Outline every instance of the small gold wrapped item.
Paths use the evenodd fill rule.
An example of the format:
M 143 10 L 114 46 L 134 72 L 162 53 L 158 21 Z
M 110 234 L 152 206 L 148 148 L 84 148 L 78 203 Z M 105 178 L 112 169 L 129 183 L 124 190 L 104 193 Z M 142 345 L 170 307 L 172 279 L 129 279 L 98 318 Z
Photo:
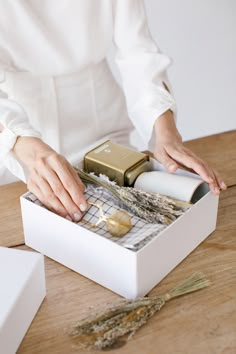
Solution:
M 131 230 L 132 226 L 131 222 L 131 218 L 128 213 L 124 210 L 116 210 L 109 216 L 105 216 L 101 205 L 89 202 L 89 204 L 99 208 L 100 214 L 100 216 L 98 220 L 95 224 L 92 224 L 93 227 L 97 227 L 101 222 L 105 222 L 107 229 L 113 237 L 121 237 L 128 233 Z

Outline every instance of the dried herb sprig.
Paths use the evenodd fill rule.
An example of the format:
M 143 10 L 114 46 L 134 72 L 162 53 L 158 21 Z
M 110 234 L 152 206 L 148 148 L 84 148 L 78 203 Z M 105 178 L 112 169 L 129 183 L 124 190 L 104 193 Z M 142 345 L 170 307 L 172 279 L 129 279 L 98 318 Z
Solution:
M 118 344 L 122 339 L 122 345 L 135 334 L 137 330 L 147 322 L 149 318 L 162 308 L 165 303 L 171 299 L 199 290 L 208 286 L 210 283 L 202 273 L 196 273 L 191 276 L 164 295 L 158 296 L 145 297 L 132 301 L 127 300 L 99 314 L 96 314 L 92 317 L 78 322 L 73 328 L 71 335 L 76 341 L 78 346 L 87 348 L 88 349 L 97 349 L 101 350 L 106 348 L 110 348 Z
M 150 223 L 161 223 L 167 225 L 173 222 L 189 208 L 193 205 L 191 204 L 177 200 L 161 195 L 157 193 L 149 193 L 135 188 L 129 187 L 121 187 L 115 184 L 106 181 L 92 174 L 89 174 L 80 169 L 74 167 L 76 171 L 81 179 L 85 184 L 94 184 L 98 186 L 102 187 L 109 191 L 112 195 L 120 201 L 131 211 L 136 215 L 144 219 Z

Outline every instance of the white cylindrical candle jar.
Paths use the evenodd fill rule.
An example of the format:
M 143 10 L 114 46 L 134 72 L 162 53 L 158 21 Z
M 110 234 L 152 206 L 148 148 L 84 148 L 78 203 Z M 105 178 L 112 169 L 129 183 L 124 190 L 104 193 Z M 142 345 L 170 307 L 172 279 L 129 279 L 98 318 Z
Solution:
M 199 199 L 203 195 L 205 194 L 206 188 L 208 188 L 207 184 L 201 179 L 195 178 L 190 176 L 186 176 L 160 171 L 153 171 L 149 172 L 145 172 L 139 175 L 135 182 L 134 187 L 148 192 L 152 192 L 157 193 L 174 198 L 175 199 L 182 200 L 188 202 L 194 202 Z

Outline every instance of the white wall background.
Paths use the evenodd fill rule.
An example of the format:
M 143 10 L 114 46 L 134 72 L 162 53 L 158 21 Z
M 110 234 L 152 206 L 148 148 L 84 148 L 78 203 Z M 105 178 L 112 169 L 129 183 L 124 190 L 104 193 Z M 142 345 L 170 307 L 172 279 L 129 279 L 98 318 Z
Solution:
M 162 51 L 173 59 L 173 64 L 169 71 L 169 76 L 177 103 L 178 111 L 178 127 L 184 140 L 188 140 L 221 132 L 236 129 L 236 0 L 145 0 L 146 7 L 150 29 L 153 37 Z

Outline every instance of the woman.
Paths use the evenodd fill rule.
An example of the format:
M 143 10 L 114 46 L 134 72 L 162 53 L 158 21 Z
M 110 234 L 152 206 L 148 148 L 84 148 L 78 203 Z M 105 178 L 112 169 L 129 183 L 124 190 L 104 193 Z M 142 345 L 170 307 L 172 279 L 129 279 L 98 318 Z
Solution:
M 0 125 L 1 183 L 9 181 L 8 169 L 16 176 L 26 182 L 29 189 L 50 209 L 67 218 L 78 221 L 87 207 L 83 193 L 84 187 L 70 165 L 92 147 L 107 138 L 122 144 L 129 144 L 129 135 L 134 125 L 146 143 L 154 146 L 154 156 L 172 173 L 178 168 L 179 163 L 195 170 L 210 186 L 213 193 L 217 194 L 226 187 L 220 176 L 204 162 L 183 146 L 181 138 L 176 128 L 173 114 L 175 110 L 175 102 L 168 90 L 165 72 L 170 63 L 169 58 L 159 52 L 149 33 L 143 2 L 139 0 L 28 0 L 16 1 L 6 0 L 1 4 L 0 21 L 0 64 L 1 74 Z M 124 96 L 109 70 L 105 57 L 112 40 L 116 48 L 116 61 L 122 77 Z

